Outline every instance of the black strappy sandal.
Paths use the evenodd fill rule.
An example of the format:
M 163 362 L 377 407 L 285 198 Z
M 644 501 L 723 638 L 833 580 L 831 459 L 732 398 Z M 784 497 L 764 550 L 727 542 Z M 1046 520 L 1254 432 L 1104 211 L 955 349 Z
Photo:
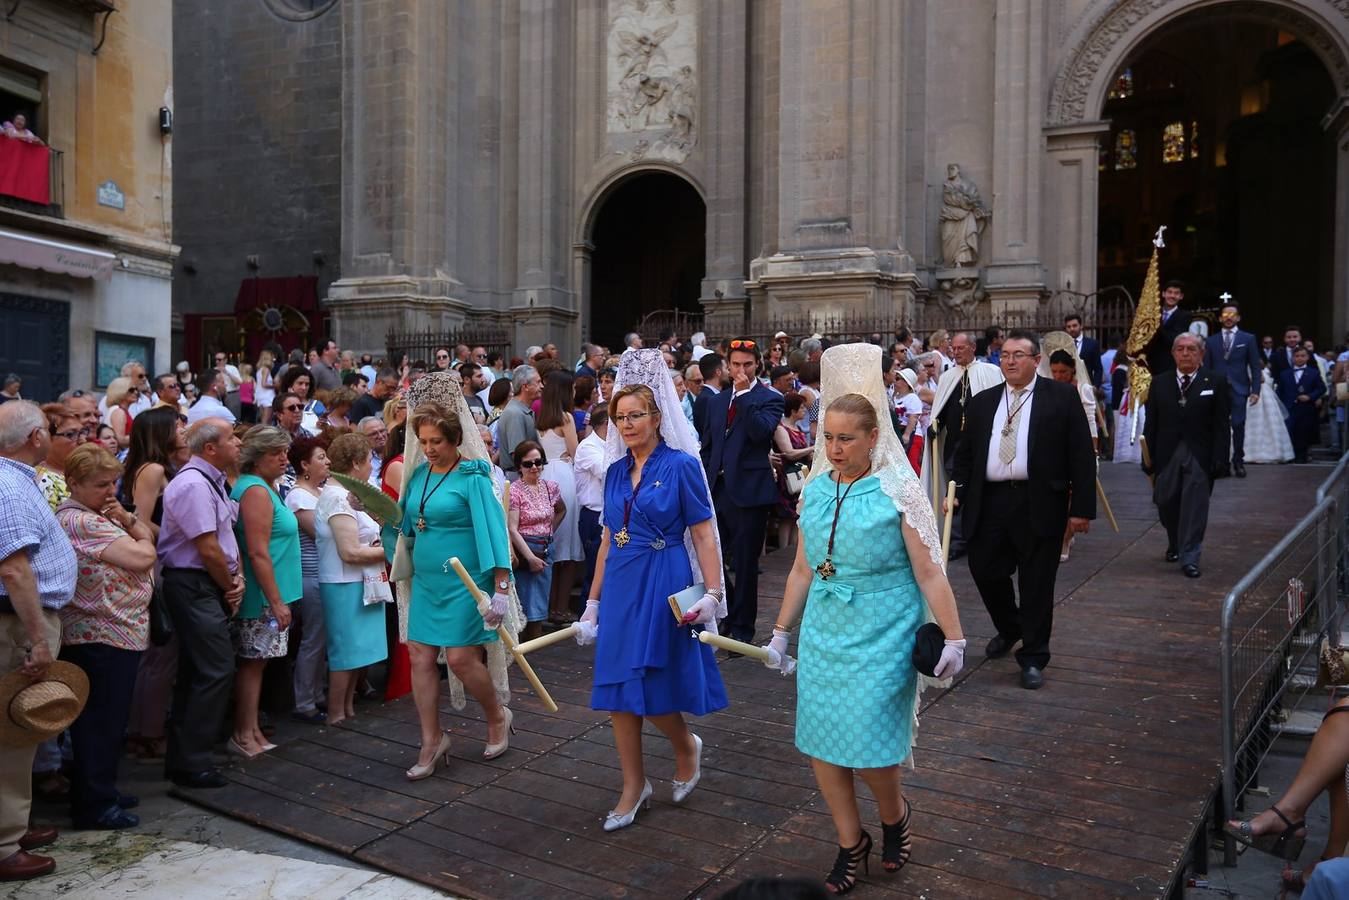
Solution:
M 869 875 L 869 854 L 873 846 L 873 840 L 864 829 L 857 843 L 853 848 L 840 847 L 832 869 L 825 880 L 826 887 L 835 895 L 846 894 L 855 888 L 857 881 L 857 869 L 860 862 L 865 873 Z
M 1258 835 L 1252 833 L 1250 820 L 1239 822 L 1234 828 L 1229 822 L 1223 826 L 1223 831 L 1241 843 L 1252 848 L 1289 861 L 1296 861 L 1306 842 L 1306 820 L 1295 823 L 1290 820 L 1275 806 L 1269 807 L 1286 826 L 1283 832 Z
M 898 823 L 888 824 L 882 822 L 883 838 L 882 863 L 886 872 L 893 873 L 903 868 L 909 860 L 911 853 L 911 837 L 909 828 L 912 808 L 910 803 L 906 801 L 904 814 Z

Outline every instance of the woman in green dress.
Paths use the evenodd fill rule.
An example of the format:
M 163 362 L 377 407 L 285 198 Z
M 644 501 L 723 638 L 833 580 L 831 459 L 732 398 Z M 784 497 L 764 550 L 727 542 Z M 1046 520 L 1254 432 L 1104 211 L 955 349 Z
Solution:
M 426 461 L 414 467 L 400 496 L 404 545 L 411 549 L 412 576 L 407 625 L 407 640 L 412 672 L 412 686 L 421 728 L 421 750 L 416 764 L 406 774 L 411 781 L 431 776 L 442 758 L 448 763 L 450 738 L 439 723 L 440 674 L 435 660 L 443 647 L 450 670 L 482 707 L 489 727 L 484 759 L 497 757 L 508 749 L 511 713 L 501 702 L 485 662 L 484 646 L 498 642 L 496 629 L 510 605 L 510 557 L 503 510 L 494 492 L 490 461 L 465 457 L 460 451 L 465 438 L 461 417 L 445 406 L 429 403 L 417 406 L 409 421 Z M 481 615 L 471 594 L 446 563 L 457 556 L 485 596 L 492 597 L 490 612 Z
M 298 520 L 272 487 L 285 472 L 291 438 L 283 429 L 260 425 L 250 428 L 243 438 L 240 460 L 241 474 L 230 493 L 241 509 L 235 527 L 246 588 L 237 613 L 231 623 L 231 635 L 239 661 L 235 682 L 235 723 L 228 749 L 237 756 L 252 757 L 275 747 L 264 737 L 258 722 L 258 706 L 263 672 L 269 659 L 284 657 L 288 650 L 288 630 L 291 620 L 289 605 L 303 597 L 303 583 Z
M 779 667 L 785 657 L 790 629 L 804 610 L 799 645 L 796 745 L 810 760 L 838 833 L 839 852 L 825 885 L 836 895 L 850 891 L 873 843 L 862 827 L 854 791 L 854 771 L 866 784 L 877 801 L 884 838 L 882 858 L 886 871 L 896 872 L 908 861 L 910 808 L 901 794 L 899 764 L 910 761 L 921 676 L 910 661 L 918 627 L 934 617 L 947 637 L 936 678 L 955 676 L 963 664 L 964 641 L 953 595 L 945 575 L 932 509 L 889 421 L 878 346 L 855 344 L 829 348 L 822 360 L 822 422 L 818 430 L 815 460 L 799 509 L 800 539 L 769 648 Z

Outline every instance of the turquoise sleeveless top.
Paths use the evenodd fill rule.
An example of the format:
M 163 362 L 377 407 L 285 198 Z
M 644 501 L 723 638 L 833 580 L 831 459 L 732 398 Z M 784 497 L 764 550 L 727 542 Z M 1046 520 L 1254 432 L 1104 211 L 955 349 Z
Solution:
M 260 486 L 265 489 L 272 503 L 273 517 L 268 549 L 272 561 L 275 580 L 283 603 L 290 604 L 302 597 L 303 587 L 298 520 L 292 511 L 288 509 L 275 490 L 262 479 L 252 474 L 240 476 L 231 492 L 231 498 L 240 503 L 245 492 L 251 488 Z M 242 513 L 234 527 L 240 551 L 245 590 L 237 617 L 243 619 L 256 619 L 262 616 L 267 607 L 267 602 L 255 575 L 249 556 Z

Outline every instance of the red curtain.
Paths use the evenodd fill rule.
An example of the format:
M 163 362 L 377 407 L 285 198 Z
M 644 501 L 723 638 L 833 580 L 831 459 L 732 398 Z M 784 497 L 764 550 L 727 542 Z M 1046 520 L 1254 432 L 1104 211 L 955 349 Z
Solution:
M 45 145 L 27 142 L 0 135 L 0 193 L 43 205 L 50 204 L 49 165 L 50 150 Z

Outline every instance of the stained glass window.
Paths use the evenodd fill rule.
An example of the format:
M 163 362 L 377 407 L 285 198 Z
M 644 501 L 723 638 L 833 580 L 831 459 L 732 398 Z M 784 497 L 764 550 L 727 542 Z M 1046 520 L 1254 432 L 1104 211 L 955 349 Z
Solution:
M 1200 155 L 1199 151 L 1198 136 L 1198 127 L 1197 120 L 1192 120 L 1191 124 L 1190 143 L 1190 155 L 1191 159 L 1198 159 Z
M 1108 92 L 1108 99 L 1113 100 L 1127 99 L 1133 96 L 1134 90 L 1133 73 L 1131 68 L 1126 67 L 1119 74 L 1114 84 Z
M 1131 170 L 1137 168 L 1137 158 L 1136 154 L 1137 148 L 1136 135 L 1134 129 L 1123 129 L 1116 134 L 1114 152 L 1114 166 L 1116 171 Z
M 1185 161 L 1186 156 L 1186 140 L 1184 123 L 1177 121 L 1164 126 L 1162 134 L 1162 158 L 1164 163 L 1173 163 Z

